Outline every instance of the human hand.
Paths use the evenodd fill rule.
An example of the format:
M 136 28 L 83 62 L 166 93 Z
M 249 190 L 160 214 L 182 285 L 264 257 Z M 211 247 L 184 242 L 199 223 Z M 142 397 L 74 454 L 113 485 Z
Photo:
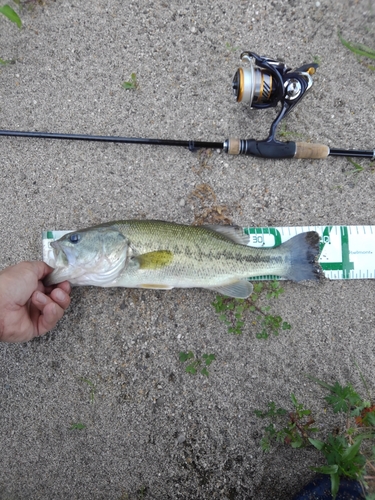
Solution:
M 30 261 L 17 264 L 0 271 L 0 341 L 9 342 L 23 342 L 28 341 L 37 336 L 41 336 L 53 328 L 62 317 L 70 302 L 70 295 L 71 288 L 69 282 L 65 281 L 55 286 L 45 287 L 42 281 L 53 269 L 42 261 Z

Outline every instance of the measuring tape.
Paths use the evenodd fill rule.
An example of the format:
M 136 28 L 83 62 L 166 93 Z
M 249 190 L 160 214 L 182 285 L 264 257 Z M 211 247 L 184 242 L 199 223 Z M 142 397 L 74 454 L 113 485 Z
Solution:
M 320 236 L 320 255 L 318 261 L 326 277 L 330 279 L 375 279 L 375 226 L 302 226 L 300 227 L 265 227 L 261 228 L 245 227 L 244 232 L 250 236 L 249 246 L 258 247 L 271 247 L 278 246 L 292 237 L 303 232 L 316 231 Z M 54 256 L 50 243 L 71 231 L 44 231 L 42 235 L 43 241 L 43 260 L 53 268 L 55 263 Z M 260 280 L 278 279 L 278 276 L 262 276 L 251 279 Z

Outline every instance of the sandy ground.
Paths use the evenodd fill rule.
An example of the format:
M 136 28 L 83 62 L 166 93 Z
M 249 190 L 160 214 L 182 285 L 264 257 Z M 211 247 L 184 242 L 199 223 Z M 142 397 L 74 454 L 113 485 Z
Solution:
M 291 409 L 290 392 L 312 410 L 323 435 L 344 423 L 325 408 L 324 390 L 305 377 L 307 373 L 330 382 L 350 383 L 363 390 L 356 362 L 374 390 L 374 317 L 375 291 L 373 281 L 326 281 L 317 286 L 286 283 L 284 295 L 271 302 L 272 312 L 290 323 L 293 328 L 267 340 L 258 340 L 256 318 L 248 314 L 242 336 L 230 335 L 211 305 L 216 294 L 203 290 L 150 291 L 118 289 L 75 288 L 69 311 L 51 334 L 23 345 L 0 345 L 1 430 L 0 435 L 0 499 L 8 499 L 273 499 L 288 500 L 314 475 L 308 467 L 324 463 L 313 449 L 297 451 L 278 444 L 268 455 L 261 452 L 260 441 L 265 423 L 254 415 L 254 409 L 265 409 L 269 400 Z M 244 49 L 284 60 L 291 68 L 317 59 L 320 63 L 312 90 L 286 121 L 283 138 L 319 142 L 335 147 L 373 149 L 374 73 L 341 44 L 336 33 L 340 30 L 346 39 L 374 47 L 374 0 L 268 1 L 182 1 L 58 0 L 22 10 L 22 30 L 0 17 L 0 58 L 14 61 L 0 69 L 0 119 L 2 129 L 137 136 L 220 141 L 230 136 L 264 138 L 276 111 L 252 111 L 232 99 L 230 83 Z M 41 230 L 46 229 L 74 229 L 113 219 L 156 218 L 185 223 L 216 214 L 214 206 L 226 206 L 225 217 L 239 225 L 261 226 L 276 225 L 374 224 L 375 180 L 368 161 L 360 161 L 365 169 L 356 176 L 345 159 L 279 161 L 230 156 L 218 151 L 201 154 L 178 148 L 1 138 L 0 268 L 26 259 L 41 259 Z M 187 374 L 178 352 L 190 350 L 197 354 L 215 353 L 208 377 Z M 139 88 L 127 91 L 120 85 L 135 72 Z M 86 426 L 82 430 L 70 428 L 78 422 Z

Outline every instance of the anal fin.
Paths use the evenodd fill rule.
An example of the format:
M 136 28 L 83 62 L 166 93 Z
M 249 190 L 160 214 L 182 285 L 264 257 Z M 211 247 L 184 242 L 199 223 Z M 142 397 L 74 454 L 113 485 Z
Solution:
M 249 297 L 253 290 L 253 285 L 248 281 L 244 280 L 240 280 L 233 283 L 221 286 L 215 287 L 210 287 L 210 290 L 213 290 L 219 293 L 230 297 L 237 298 L 245 299 Z
M 138 288 L 151 289 L 164 289 L 168 290 L 174 288 L 173 286 L 161 284 L 143 284 L 138 286 L 140 287 Z

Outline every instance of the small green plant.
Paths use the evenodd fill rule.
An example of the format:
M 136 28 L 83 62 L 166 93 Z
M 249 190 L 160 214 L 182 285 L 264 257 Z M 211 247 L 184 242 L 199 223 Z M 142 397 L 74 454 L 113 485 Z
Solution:
M 296 138 L 300 138 L 300 139 L 304 138 L 304 135 L 293 131 L 288 131 L 284 122 L 280 125 L 278 132 L 278 135 L 283 138 L 290 138 L 292 137 Z
M 82 423 L 78 422 L 76 423 L 72 423 L 70 429 L 71 430 L 82 430 L 87 427 L 86 426 L 86 425 Z
M 270 306 L 267 305 L 261 306 L 257 304 L 260 299 L 276 299 L 285 291 L 277 280 L 269 283 L 263 282 L 254 283 L 254 290 L 251 296 L 247 299 L 234 299 L 218 295 L 212 304 L 216 311 L 219 315 L 219 319 L 225 323 L 228 327 L 228 333 L 239 334 L 243 334 L 244 320 L 244 314 L 248 311 L 256 315 L 257 322 L 262 329 L 256 334 L 257 338 L 267 339 L 270 334 L 278 335 L 280 330 L 289 330 L 292 326 L 279 316 L 269 314 Z
M 287 409 L 280 408 L 276 409 L 275 403 L 271 401 L 268 405 L 268 409 L 265 413 L 259 410 L 255 410 L 254 414 L 260 418 L 267 418 L 273 421 L 264 429 L 265 432 L 261 442 L 262 451 L 269 452 L 272 441 L 281 442 L 289 445 L 293 448 L 300 448 L 308 444 L 308 439 L 311 434 L 315 433 L 319 430 L 310 426 L 315 422 L 311 415 L 311 410 L 305 408 L 297 400 L 292 392 L 291 400 L 294 407 L 293 411 L 288 413 Z M 287 424 L 280 428 L 276 427 L 276 422 L 279 422 L 282 417 L 284 421 L 287 415 Z
M 351 158 L 347 157 L 347 160 L 354 166 L 354 170 L 350 171 L 350 173 L 355 174 L 357 174 L 364 171 L 365 170 L 369 171 L 374 172 L 375 168 L 375 163 L 373 162 L 371 162 L 369 166 L 363 166 L 356 162 Z
M 362 44 L 358 44 L 352 43 L 346 40 L 342 37 L 340 33 L 338 33 L 338 36 L 342 44 L 349 50 L 355 54 L 359 57 L 363 57 L 375 60 L 375 50 Z M 375 70 L 375 66 L 368 64 L 365 65 L 370 69 L 374 71 Z
M 135 73 L 131 73 L 130 80 L 128 81 L 123 82 L 122 86 L 127 90 L 134 90 L 138 88 L 138 84 L 137 80 L 136 75 Z
M 370 400 L 363 399 L 350 383 L 342 387 L 337 381 L 332 386 L 309 375 L 309 378 L 328 390 L 330 394 L 325 399 L 335 413 L 344 412 L 347 417 L 347 424 L 345 430 L 341 433 L 329 433 L 325 440 L 316 439 L 311 437 L 311 433 L 315 433 L 320 430 L 311 426 L 314 422 L 310 410 L 305 409 L 296 399 L 292 393 L 291 397 L 294 409 L 291 413 L 281 408 L 276 409 L 275 403 L 268 403 L 268 411 L 262 412 L 258 410 L 254 413 L 259 417 L 274 420 L 264 430 L 261 446 L 264 451 L 269 451 L 271 446 L 272 442 L 282 442 L 296 448 L 312 445 L 322 453 L 327 463 L 323 466 L 311 468 L 316 472 L 330 475 L 332 496 L 334 500 L 338 492 L 341 476 L 360 481 L 364 492 L 371 492 L 365 499 L 374 500 L 375 496 L 375 405 L 371 404 Z M 286 425 L 280 428 L 275 426 L 275 422 L 287 418 Z M 361 373 L 361 378 L 368 393 L 366 382 Z
M 192 351 L 185 352 L 183 351 L 179 353 L 179 360 L 183 363 L 188 361 L 192 361 L 185 367 L 185 372 L 195 375 L 199 370 L 202 375 L 209 376 L 208 368 L 211 364 L 216 358 L 214 354 L 203 354 L 202 359 L 195 357 Z
M 90 402 L 93 403 L 94 403 L 96 388 L 94 383 L 87 379 L 83 378 L 81 380 L 87 384 L 89 384 L 88 385 L 90 389 Z
M 350 173 L 359 173 L 363 171 L 364 169 L 365 168 L 358 163 L 353 160 L 352 159 L 352 158 L 347 157 L 347 159 L 354 167 L 355 169 Z
M 374 471 L 375 449 L 373 445 L 375 437 L 375 406 L 371 404 L 369 400 L 363 399 L 350 383 L 342 387 L 337 381 L 333 386 L 310 376 L 308 377 L 331 392 L 325 399 L 331 406 L 334 413 L 343 412 L 347 417 L 347 423 L 344 433 L 337 435 L 330 433 L 325 441 L 309 439 L 310 443 L 322 453 L 327 461 L 327 465 L 312 469 L 318 472 L 331 475 L 331 490 L 333 498 L 336 497 L 339 487 L 340 477 L 346 477 L 357 480 L 361 483 L 364 491 L 368 490 L 369 482 L 374 483 L 375 479 Z M 361 373 L 361 378 L 368 393 L 367 385 Z
M 321 65 L 322 61 L 320 57 L 321 56 L 313 56 L 313 62 L 319 66 Z
M 21 28 L 22 24 L 22 22 L 20 18 L 13 8 L 10 5 L 6 4 L 2 6 L 0 6 L 0 14 L 4 15 L 7 19 L 14 23 L 19 27 L 17 28 Z M 12 61 L 5 60 L 1 58 L 0 59 L 0 63 L 1 65 L 5 65 L 11 62 Z M 18 5 L 20 4 L 20 0 L 14 0 L 14 2 Z
M 226 42 L 225 45 L 226 49 L 231 52 L 235 52 L 236 51 L 240 49 L 237 47 L 232 46 L 229 42 Z

